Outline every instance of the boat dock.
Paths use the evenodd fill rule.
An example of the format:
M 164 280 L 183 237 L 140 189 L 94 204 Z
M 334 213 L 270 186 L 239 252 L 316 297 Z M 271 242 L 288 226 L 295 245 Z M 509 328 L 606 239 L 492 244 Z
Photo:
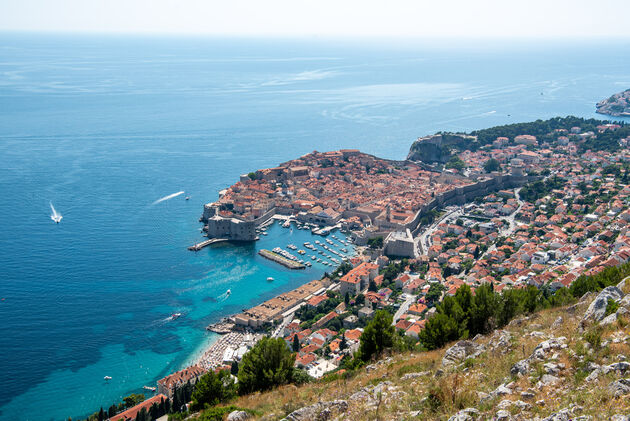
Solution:
M 328 235 L 331 232 L 336 229 L 340 229 L 341 228 L 341 224 L 336 224 L 338 225 L 323 227 L 325 228 L 316 229 L 311 232 L 314 234 L 324 236 Z
M 271 251 L 265 249 L 259 250 L 259 255 L 282 265 L 290 269 L 305 269 L 305 265 L 296 261 L 291 260 Z
M 209 245 L 220 242 L 228 241 L 228 239 L 222 238 L 212 238 L 193 245 L 193 246 L 188 247 L 188 250 L 194 251 L 198 251 Z

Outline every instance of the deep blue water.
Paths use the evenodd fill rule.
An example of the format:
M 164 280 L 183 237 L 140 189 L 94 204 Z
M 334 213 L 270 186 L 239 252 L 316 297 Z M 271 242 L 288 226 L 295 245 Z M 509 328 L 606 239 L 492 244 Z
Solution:
M 309 232 L 274 227 L 260 242 L 249 246 L 225 244 L 192 254 L 185 247 L 200 239 L 198 218 L 205 203 L 216 199 L 218 191 L 237 180 L 239 174 L 276 164 L 315 150 L 354 148 L 388 158 L 403 158 L 414 138 L 440 130 L 467 130 L 558 115 L 594 116 L 594 102 L 630 86 L 630 58 L 627 41 L 596 44 L 438 45 L 426 43 L 399 45 L 321 41 L 266 41 L 187 38 L 150 38 L 0 34 L 0 218 L 4 224 L 1 236 L 0 317 L 0 420 L 52 420 L 81 416 L 108 405 L 184 365 L 213 337 L 202 329 L 207 323 L 322 275 L 324 266 L 293 273 L 258 257 L 255 250 L 308 241 Z M 181 190 L 192 197 L 188 202 L 180 197 L 151 206 L 156 199 Z M 65 218 L 58 226 L 49 219 L 49 200 Z M 163 320 L 175 310 L 186 315 L 173 323 Z M 227 300 L 216 299 L 229 288 L 234 292 Z M 114 377 L 105 385 L 103 375 Z

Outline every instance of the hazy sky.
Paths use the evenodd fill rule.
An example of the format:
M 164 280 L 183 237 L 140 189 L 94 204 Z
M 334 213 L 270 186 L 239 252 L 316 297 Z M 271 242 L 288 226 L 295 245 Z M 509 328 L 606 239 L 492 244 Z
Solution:
M 526 37 L 615 37 L 630 38 L 630 0 L 394 0 L 382 1 L 360 0 L 96 0 L 0 0 L 0 30 L 168 33 L 249 36 L 293 36 L 346 37 L 350 36 L 427 37 Z

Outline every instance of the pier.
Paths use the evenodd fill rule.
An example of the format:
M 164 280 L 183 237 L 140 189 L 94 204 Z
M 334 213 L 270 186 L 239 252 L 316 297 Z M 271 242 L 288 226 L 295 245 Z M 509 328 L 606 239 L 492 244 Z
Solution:
M 228 239 L 224 238 L 212 238 L 193 245 L 193 246 L 188 247 L 188 250 L 194 251 L 198 251 L 204 248 L 205 247 L 215 243 L 228 241 Z
M 258 252 L 262 257 L 266 258 L 282 265 L 290 269 L 304 269 L 306 266 L 303 264 L 286 258 L 278 254 L 268 250 L 263 249 Z
M 333 226 L 329 226 L 322 228 L 316 229 L 311 232 L 314 234 L 324 236 L 328 235 L 331 232 L 336 229 L 340 229 L 342 224 L 338 224 Z

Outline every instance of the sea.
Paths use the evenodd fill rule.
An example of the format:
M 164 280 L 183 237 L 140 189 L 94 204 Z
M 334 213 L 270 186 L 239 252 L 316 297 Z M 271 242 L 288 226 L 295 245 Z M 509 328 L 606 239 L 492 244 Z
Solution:
M 354 148 L 385 158 L 404 159 L 415 138 L 440 131 L 460 131 L 566 115 L 605 118 L 594 113 L 596 102 L 630 86 L 629 41 L 469 41 L 409 40 L 254 39 L 113 35 L 1 33 L 0 44 L 0 280 L 0 420 L 75 420 L 119 401 L 129 393 L 145 393 L 142 387 L 192 362 L 217 336 L 204 330 L 206 325 L 323 275 L 330 267 L 317 264 L 305 271 L 290 271 L 258 256 L 258 249 L 315 241 L 309 231 L 272 226 L 258 242 L 247 244 L 223 243 L 193 253 L 186 248 L 202 239 L 199 219 L 204 204 L 216 200 L 219 191 L 236 182 L 241 174 L 276 165 L 310 152 Z M 64 219 L 57 225 L 51 219 L 51 202 Z M 186 193 L 160 202 L 156 200 L 180 191 Z M 174 321 L 168 316 L 177 312 L 183 315 Z

